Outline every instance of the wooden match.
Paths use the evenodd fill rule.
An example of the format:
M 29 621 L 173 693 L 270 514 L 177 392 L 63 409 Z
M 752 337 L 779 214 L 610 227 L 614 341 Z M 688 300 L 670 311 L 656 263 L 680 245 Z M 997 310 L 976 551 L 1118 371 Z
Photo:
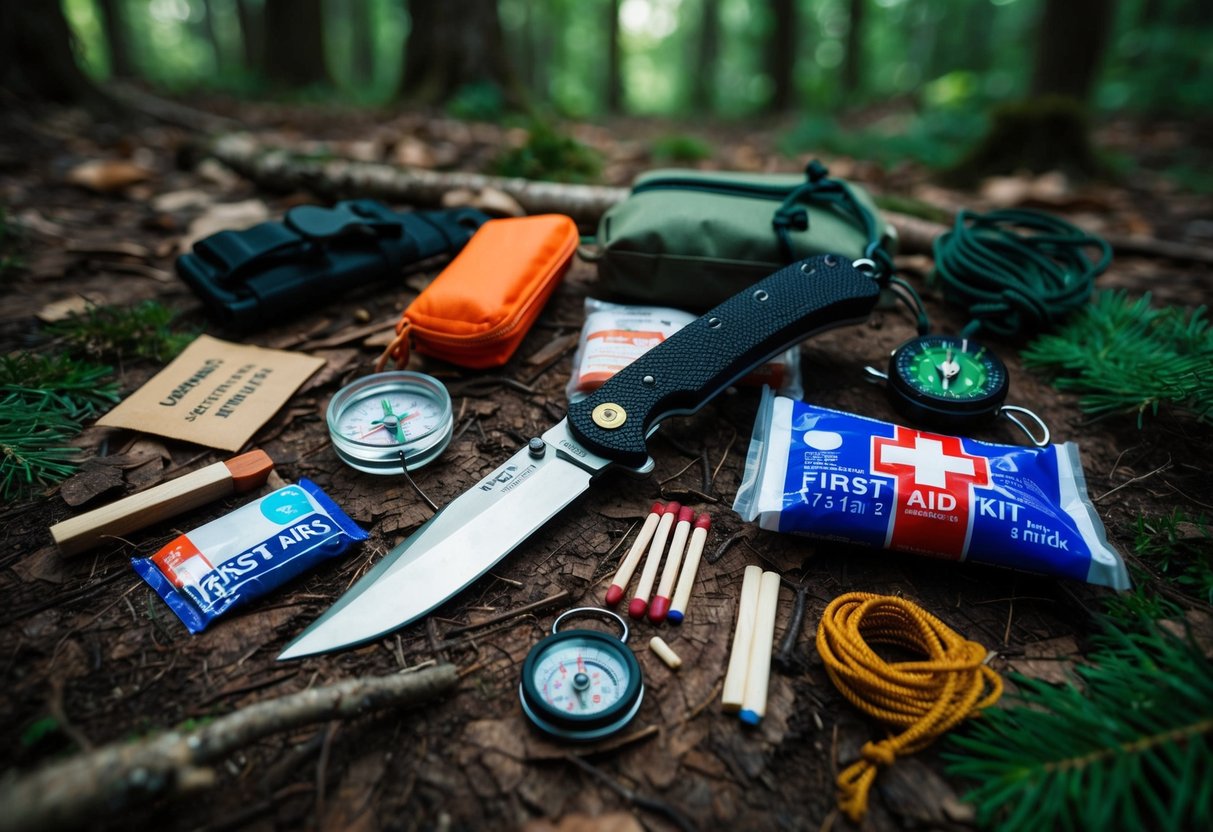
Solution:
M 764 716 L 767 699 L 778 598 L 781 579 L 777 572 L 768 571 L 762 573 L 755 614 L 755 622 L 742 703 L 739 715 L 742 722 L 751 725 L 757 725 Z
M 622 562 L 606 593 L 605 602 L 607 606 L 615 606 L 624 596 L 628 584 L 637 566 L 657 527 L 666 506 L 657 500 L 652 506 L 637 537 L 628 553 Z
M 744 696 L 754 630 L 755 615 L 763 570 L 759 566 L 750 565 L 745 568 L 738 610 L 738 615 L 732 648 L 722 691 L 722 711 L 733 713 L 741 709 Z
M 688 605 L 710 525 L 710 514 L 702 513 L 696 518 L 686 556 L 667 618 L 672 624 L 679 624 L 683 621 Z
M 664 621 L 670 608 L 672 593 L 691 528 L 691 522 L 694 517 L 694 510 L 688 506 L 683 506 L 680 510 L 659 585 L 648 611 L 649 620 L 655 624 Z
M 671 529 L 681 509 L 681 505 L 675 501 L 666 505 L 649 548 L 646 561 L 640 578 L 636 593 L 629 605 L 628 614 L 632 619 L 640 619 L 644 616 Z

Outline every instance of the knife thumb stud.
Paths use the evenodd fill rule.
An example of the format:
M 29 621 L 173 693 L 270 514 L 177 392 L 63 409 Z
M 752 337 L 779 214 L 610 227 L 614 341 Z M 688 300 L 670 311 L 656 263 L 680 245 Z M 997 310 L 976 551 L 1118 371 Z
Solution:
M 613 430 L 619 428 L 626 422 L 627 416 L 626 410 L 616 403 L 607 402 L 599 405 L 594 408 L 591 414 L 592 421 L 598 426 L 606 430 Z

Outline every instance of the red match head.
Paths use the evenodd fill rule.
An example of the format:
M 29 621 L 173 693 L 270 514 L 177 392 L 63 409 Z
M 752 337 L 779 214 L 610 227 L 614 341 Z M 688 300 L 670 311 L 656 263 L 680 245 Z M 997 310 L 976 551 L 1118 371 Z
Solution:
M 684 506 L 679 510 L 678 521 L 680 523 L 690 523 L 694 517 L 695 512 L 690 506 Z
M 659 515 L 663 513 L 665 509 L 665 505 L 659 501 L 655 501 L 652 505 L 649 513 Z
M 664 514 L 672 514 L 677 515 L 681 509 L 681 504 L 675 501 L 672 501 L 665 506 Z
M 710 516 L 708 513 L 704 512 L 697 517 L 694 524 L 696 528 L 702 528 L 706 530 L 710 528 Z

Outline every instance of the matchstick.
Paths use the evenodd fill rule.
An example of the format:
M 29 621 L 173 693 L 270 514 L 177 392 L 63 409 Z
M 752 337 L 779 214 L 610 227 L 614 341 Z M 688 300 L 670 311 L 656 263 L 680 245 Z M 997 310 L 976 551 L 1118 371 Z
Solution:
M 686 612 L 710 525 L 710 514 L 702 513 L 696 518 L 686 556 L 667 618 L 672 624 L 681 624 Z
M 676 502 L 670 502 L 665 508 L 650 546 L 636 592 L 629 606 L 628 613 L 631 618 L 639 620 L 644 616 L 671 529 L 682 506 Z
M 749 725 L 757 725 L 764 716 L 767 699 L 778 598 L 781 579 L 777 572 L 769 571 L 762 574 L 758 596 L 754 631 L 742 704 L 739 716 L 742 722 Z
M 691 528 L 691 522 L 694 516 L 694 510 L 688 506 L 683 506 L 680 510 L 659 585 L 656 593 L 649 607 L 648 616 L 651 622 L 658 623 L 664 621 L 670 608 L 670 599 Z
M 607 606 L 615 606 L 624 596 L 628 584 L 637 566 L 657 527 L 665 507 L 660 501 L 653 504 L 635 541 L 621 564 L 606 593 L 605 602 Z
M 141 529 L 218 499 L 257 488 L 264 484 L 273 467 L 273 462 L 264 451 L 254 450 L 225 461 L 213 464 L 49 527 L 50 533 L 63 554 L 71 555 L 86 551 L 104 541 Z
M 759 566 L 750 565 L 745 568 L 738 610 L 738 615 L 732 648 L 722 691 L 722 710 L 729 713 L 734 713 L 740 710 L 744 697 L 759 591 L 763 570 Z
M 667 665 L 671 670 L 676 670 L 681 666 L 682 662 L 681 658 L 674 652 L 664 640 L 657 636 L 653 636 L 650 641 L 650 649 L 660 657 Z

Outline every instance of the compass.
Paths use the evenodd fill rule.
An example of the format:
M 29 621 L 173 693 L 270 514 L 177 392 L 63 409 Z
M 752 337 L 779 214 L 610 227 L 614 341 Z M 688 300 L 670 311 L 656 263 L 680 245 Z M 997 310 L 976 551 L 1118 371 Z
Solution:
M 1020 427 L 1037 446 L 1047 445 L 1050 439 L 1048 428 L 1038 416 L 1025 408 L 1005 404 L 1009 388 L 1009 376 L 1006 366 L 990 349 L 971 338 L 951 335 L 922 335 L 904 343 L 891 354 L 887 374 L 868 367 L 868 374 L 886 381 L 886 390 L 895 409 L 910 421 L 950 430 L 969 430 L 1004 415 Z M 1029 417 L 1039 428 L 1039 435 L 1018 418 L 1017 413 Z
M 542 731 L 560 739 L 583 742 L 597 740 L 619 731 L 635 716 L 641 704 L 644 688 L 640 665 L 631 649 L 626 646 L 628 627 L 621 617 L 609 611 L 596 608 L 579 608 L 564 612 L 553 624 L 552 633 L 534 645 L 524 661 L 519 691 L 522 708 L 529 720 Z M 613 619 L 622 629 L 622 638 L 588 628 L 559 631 L 561 621 L 575 615 L 593 615 Z
M 411 371 L 393 371 L 364 376 L 339 390 L 328 405 L 326 420 L 334 449 L 341 459 L 355 469 L 372 474 L 395 474 L 416 469 L 436 458 L 450 442 L 453 425 L 453 411 L 450 395 L 441 382 L 431 376 Z

